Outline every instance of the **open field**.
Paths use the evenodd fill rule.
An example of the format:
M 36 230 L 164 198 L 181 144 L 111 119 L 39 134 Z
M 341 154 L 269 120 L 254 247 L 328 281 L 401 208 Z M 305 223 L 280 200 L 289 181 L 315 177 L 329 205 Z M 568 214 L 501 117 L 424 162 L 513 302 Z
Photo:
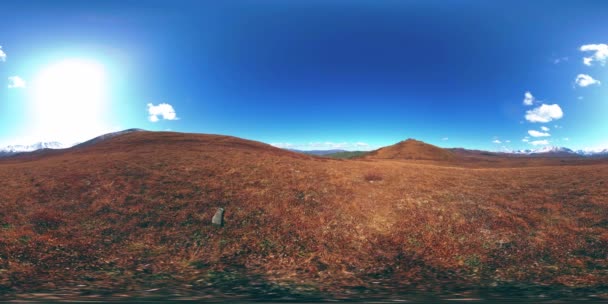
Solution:
M 441 160 L 404 160 L 393 157 L 344 160 L 307 156 L 232 137 L 161 132 L 133 132 L 84 147 L 0 160 L 0 292 L 7 297 L 33 292 L 145 296 L 161 294 L 184 295 L 244 295 L 254 297 L 289 296 L 297 298 L 370 296 L 376 293 L 459 293 L 463 294 L 513 292 L 556 295 L 608 296 L 608 160 L 525 159 L 466 159 L 441 152 Z M 211 218 L 219 206 L 226 209 L 224 228 L 211 226 Z

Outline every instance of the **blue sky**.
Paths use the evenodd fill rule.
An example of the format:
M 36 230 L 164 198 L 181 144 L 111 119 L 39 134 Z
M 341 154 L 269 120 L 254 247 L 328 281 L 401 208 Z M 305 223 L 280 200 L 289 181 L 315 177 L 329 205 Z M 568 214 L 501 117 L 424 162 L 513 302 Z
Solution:
M 608 29 L 606 21 L 608 2 L 600 1 L 178 1 L 16 1 L 1 4 L 0 26 L 0 145 L 31 142 L 37 140 L 81 141 L 104 132 L 133 128 L 231 135 L 298 149 L 372 149 L 412 137 L 441 147 L 461 147 L 486 150 L 531 149 L 547 145 L 566 146 L 577 149 L 608 147 Z

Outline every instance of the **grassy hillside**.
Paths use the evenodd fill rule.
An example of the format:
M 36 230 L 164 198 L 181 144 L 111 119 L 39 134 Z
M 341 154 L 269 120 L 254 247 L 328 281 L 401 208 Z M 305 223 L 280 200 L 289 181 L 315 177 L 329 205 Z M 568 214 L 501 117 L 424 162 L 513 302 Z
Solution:
M 83 296 L 91 294 L 146 296 L 161 294 L 268 297 L 367 296 L 374 293 L 423 292 L 443 293 L 484 291 L 500 293 L 518 291 L 597 294 L 607 293 L 608 270 L 608 163 L 583 163 L 577 166 L 560 166 L 558 160 L 553 165 L 504 168 L 468 168 L 395 160 L 337 160 L 302 155 L 255 142 L 225 136 L 146 132 L 137 132 L 115 137 L 97 144 L 50 155 L 0 161 L 0 292 L 7 295 L 35 292 L 57 292 Z M 211 218 L 219 206 L 226 209 L 224 228 L 211 226 Z
M 452 161 L 457 159 L 451 151 L 444 149 L 413 139 L 409 139 L 390 146 L 381 148 L 377 150 L 373 151 L 366 155 L 366 158 L 373 159 L 398 159 L 421 160 L 446 161 Z

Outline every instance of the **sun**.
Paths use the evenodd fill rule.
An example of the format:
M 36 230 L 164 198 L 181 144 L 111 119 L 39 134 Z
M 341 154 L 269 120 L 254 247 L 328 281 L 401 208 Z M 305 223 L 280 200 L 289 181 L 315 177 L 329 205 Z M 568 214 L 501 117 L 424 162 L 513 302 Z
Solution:
M 44 137 L 62 138 L 73 140 L 82 140 L 99 134 L 104 128 L 104 120 L 107 104 L 106 70 L 104 66 L 96 61 L 83 59 L 67 59 L 46 66 L 39 71 L 33 83 L 33 96 L 31 105 L 32 119 L 37 132 Z

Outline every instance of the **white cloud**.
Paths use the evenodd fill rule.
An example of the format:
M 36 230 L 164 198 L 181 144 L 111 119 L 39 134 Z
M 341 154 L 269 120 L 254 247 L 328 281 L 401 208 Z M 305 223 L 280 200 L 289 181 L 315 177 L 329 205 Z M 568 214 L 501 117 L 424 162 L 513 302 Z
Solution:
M 563 116 L 563 112 L 561 108 L 558 104 L 554 104 L 550 105 L 543 104 L 538 107 L 531 110 L 526 111 L 525 119 L 530 122 L 538 122 L 545 123 L 562 118 Z
M 522 141 L 523 142 L 529 142 L 529 136 L 528 138 L 527 136 L 523 138 Z
M 171 105 L 166 103 L 162 103 L 158 105 L 154 105 L 148 102 L 147 107 L 148 107 L 149 121 L 154 122 L 159 122 L 159 115 L 165 120 L 176 120 L 180 119 L 176 116 L 176 113 L 174 109 Z
M 6 54 L 2 49 L 2 46 L 0 46 L 0 60 L 1 62 L 5 62 L 6 60 L 7 55 Z
M 492 141 L 493 143 L 497 144 L 501 144 L 502 142 L 500 140 L 496 139 Z
M 584 57 L 583 59 L 583 63 L 588 66 L 590 66 L 592 62 L 592 58 L 590 57 Z
M 608 58 L 608 44 L 587 44 L 589 45 L 584 45 L 580 47 L 580 51 L 587 52 L 595 52 L 589 57 L 583 57 L 583 63 L 588 66 L 591 66 L 593 62 L 598 62 L 602 65 L 605 65 Z
M 571 140 L 567 137 L 561 138 L 565 141 L 567 141 Z
M 270 143 L 270 145 L 271 145 L 278 148 L 286 149 L 290 149 L 294 147 L 294 144 L 290 143 Z
M 600 85 L 601 83 L 600 81 L 593 78 L 589 75 L 585 74 L 580 74 L 576 76 L 575 82 L 576 84 L 581 87 L 586 87 L 592 85 Z
M 505 143 L 510 143 L 512 141 L 509 140 L 505 140 Z
M 531 144 L 536 146 L 537 145 L 548 145 L 549 143 L 549 141 L 547 140 L 538 140 L 529 142 Z
M 447 137 L 444 137 L 440 140 L 445 141 L 446 141 L 450 138 Z
M 280 148 L 287 149 L 304 150 L 302 151 L 315 150 L 332 150 L 336 149 L 347 150 L 372 150 L 373 148 L 370 144 L 363 142 L 333 142 L 328 141 L 324 142 L 311 142 L 303 144 L 295 144 L 286 142 L 270 143 L 270 145 Z
M 550 136 L 550 134 L 545 132 L 541 132 L 536 130 L 529 130 L 528 133 L 530 136 L 535 137 L 546 137 Z
M 526 91 L 524 95 L 523 105 L 529 105 L 527 106 L 533 105 L 534 101 L 535 101 L 535 97 L 530 93 L 532 92 Z
M 540 126 L 541 130 L 546 132 L 550 130 L 549 128 L 545 126 L 541 126 L 541 128 Z
M 9 79 L 8 87 L 9 89 L 18 88 L 25 88 L 26 86 L 26 82 L 21 77 L 17 76 L 12 76 L 8 77 L 8 81 Z

